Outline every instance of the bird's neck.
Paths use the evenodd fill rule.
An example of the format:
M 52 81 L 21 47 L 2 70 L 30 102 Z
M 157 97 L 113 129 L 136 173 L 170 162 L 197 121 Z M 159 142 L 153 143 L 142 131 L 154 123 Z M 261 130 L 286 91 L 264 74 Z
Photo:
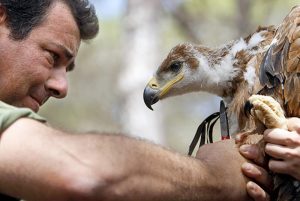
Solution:
M 235 61 L 235 54 L 230 49 L 230 44 L 229 44 L 222 47 L 213 49 L 206 47 L 204 51 L 200 51 L 201 53 L 196 57 L 199 61 L 199 71 L 200 69 L 199 75 L 203 75 L 204 79 L 198 79 L 201 81 L 200 90 L 202 90 L 214 94 L 223 98 L 229 99 L 234 93 L 234 89 L 233 85 L 235 78 L 240 75 L 241 71 L 238 67 L 234 65 Z M 200 48 L 204 49 L 204 47 Z
M 200 53 L 197 57 L 199 61 L 199 69 L 204 72 L 199 72 L 199 74 L 203 73 L 207 78 L 205 83 L 201 82 L 201 90 L 203 90 L 221 97 L 228 103 L 230 103 L 234 96 L 239 86 L 244 83 L 247 82 L 249 86 L 253 85 L 256 78 L 255 70 L 255 66 L 248 65 L 249 61 L 257 54 L 259 50 L 258 45 L 263 39 L 257 35 L 256 42 L 251 42 L 251 37 L 248 42 L 243 39 L 236 40 L 229 43 L 223 46 L 214 49 L 205 47 L 198 47 Z

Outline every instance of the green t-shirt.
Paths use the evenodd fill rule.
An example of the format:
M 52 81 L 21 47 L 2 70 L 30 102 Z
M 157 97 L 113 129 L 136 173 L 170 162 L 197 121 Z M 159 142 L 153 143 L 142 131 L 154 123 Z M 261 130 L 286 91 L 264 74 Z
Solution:
M 20 108 L 9 105 L 1 101 L 0 102 L 0 132 L 2 132 L 17 120 L 20 118 L 25 117 L 31 118 L 37 120 L 41 122 L 46 122 L 46 119 L 37 114 L 30 109 L 28 108 Z

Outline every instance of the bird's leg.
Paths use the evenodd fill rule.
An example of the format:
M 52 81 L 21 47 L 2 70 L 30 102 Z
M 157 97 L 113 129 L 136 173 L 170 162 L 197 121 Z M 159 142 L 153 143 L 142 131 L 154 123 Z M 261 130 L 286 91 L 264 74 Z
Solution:
M 250 110 L 250 114 L 256 119 L 258 120 L 268 128 L 278 128 L 287 129 L 287 120 L 285 117 L 284 112 L 281 106 L 276 100 L 269 96 L 259 95 L 252 95 L 248 100 L 251 106 Z
M 243 144 L 255 144 L 262 140 L 262 134 L 266 128 L 280 128 L 287 129 L 286 119 L 284 115 L 284 111 L 282 109 L 280 104 L 276 100 L 269 96 L 257 95 L 252 95 L 248 100 L 244 108 L 246 115 L 247 113 L 251 114 L 251 118 L 244 129 L 246 131 L 241 133 L 236 136 L 236 144 L 239 146 Z M 248 129 L 252 128 L 252 130 Z
M 235 141 L 238 146 L 245 144 L 257 144 L 263 137 L 263 133 L 266 128 L 260 121 L 252 117 L 250 118 L 249 118 L 243 130 L 235 136 Z M 249 105 L 248 103 L 247 108 L 250 108 Z M 251 111 L 247 112 L 250 113 L 250 112 Z M 253 107 L 252 105 L 251 108 Z

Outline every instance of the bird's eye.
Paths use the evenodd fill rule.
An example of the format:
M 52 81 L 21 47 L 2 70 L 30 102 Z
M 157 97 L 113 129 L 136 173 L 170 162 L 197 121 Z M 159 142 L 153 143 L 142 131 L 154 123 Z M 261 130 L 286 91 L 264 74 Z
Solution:
M 175 73 L 176 73 L 181 69 L 182 63 L 180 62 L 176 62 L 170 65 L 170 70 Z

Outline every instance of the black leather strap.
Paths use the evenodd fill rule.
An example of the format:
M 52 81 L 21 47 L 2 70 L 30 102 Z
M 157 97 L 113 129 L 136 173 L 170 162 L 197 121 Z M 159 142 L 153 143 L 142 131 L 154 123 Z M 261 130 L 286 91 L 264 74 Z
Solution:
M 213 130 L 214 126 L 218 119 L 219 119 L 223 116 L 222 118 L 224 118 L 224 113 L 223 115 L 219 115 L 221 114 L 221 112 L 225 113 L 225 117 L 226 119 L 221 119 L 223 120 L 219 122 L 226 122 L 226 125 L 221 125 L 221 128 L 224 127 L 224 130 L 226 130 L 227 136 L 223 138 L 223 134 L 221 140 L 225 139 L 229 139 L 230 138 L 229 133 L 229 127 L 226 112 L 227 108 L 226 108 L 223 101 L 220 101 L 224 104 L 219 104 L 223 107 L 222 109 L 220 105 L 220 112 L 216 112 L 212 114 L 205 119 L 203 121 L 199 126 L 189 147 L 188 155 L 190 156 L 192 155 L 195 148 L 200 140 L 199 147 L 205 144 L 206 143 L 213 143 Z
M 212 136 L 213 128 L 216 122 L 219 118 L 219 112 L 216 112 L 207 117 L 199 126 L 193 139 L 189 147 L 188 155 L 190 155 L 191 156 L 195 148 L 199 141 L 200 141 L 199 147 L 206 143 L 212 143 L 213 141 Z

